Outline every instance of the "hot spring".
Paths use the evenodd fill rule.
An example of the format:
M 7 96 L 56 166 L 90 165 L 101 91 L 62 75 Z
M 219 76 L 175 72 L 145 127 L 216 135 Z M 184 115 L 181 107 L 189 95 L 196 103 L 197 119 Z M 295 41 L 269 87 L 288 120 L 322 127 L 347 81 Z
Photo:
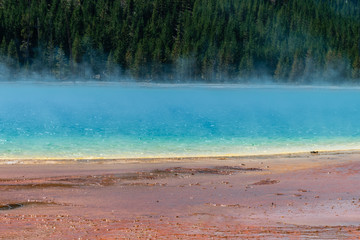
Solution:
M 2 83 L 0 87 L 0 159 L 90 158 L 117 158 L 246 155 L 271 154 L 289 152 L 303 152 L 315 150 L 344 150 L 360 148 L 360 89 L 314 87 L 252 87 L 212 85 L 136 85 L 114 84 L 46 84 Z

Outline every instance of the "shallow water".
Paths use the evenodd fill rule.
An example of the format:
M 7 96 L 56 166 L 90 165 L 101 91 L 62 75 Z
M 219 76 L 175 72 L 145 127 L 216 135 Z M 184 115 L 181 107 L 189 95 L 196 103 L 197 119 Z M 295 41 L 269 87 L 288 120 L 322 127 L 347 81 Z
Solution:
M 44 84 L 4 83 L 0 85 L 0 158 L 107 158 L 184 156 L 265 154 L 319 150 L 343 150 L 360 148 L 360 89 L 302 87 L 298 88 L 282 87 L 202 86 L 187 85 L 177 86 L 154 85 L 78 84 L 48 85 Z

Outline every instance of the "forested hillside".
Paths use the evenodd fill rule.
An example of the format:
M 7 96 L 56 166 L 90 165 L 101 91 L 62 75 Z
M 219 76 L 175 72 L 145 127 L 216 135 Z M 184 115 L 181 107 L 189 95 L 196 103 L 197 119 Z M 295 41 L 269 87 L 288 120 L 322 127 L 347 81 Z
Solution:
M 22 72 L 33 72 L 50 74 L 61 80 L 75 77 L 117 80 L 122 76 L 129 76 L 139 80 L 179 82 L 193 80 L 208 82 L 246 82 L 259 77 L 268 76 L 279 82 L 307 83 L 319 79 L 334 82 L 360 82 L 360 1 L 354 0 L 0 0 L 0 60 L 7 69 L 7 76 L 12 76 Z

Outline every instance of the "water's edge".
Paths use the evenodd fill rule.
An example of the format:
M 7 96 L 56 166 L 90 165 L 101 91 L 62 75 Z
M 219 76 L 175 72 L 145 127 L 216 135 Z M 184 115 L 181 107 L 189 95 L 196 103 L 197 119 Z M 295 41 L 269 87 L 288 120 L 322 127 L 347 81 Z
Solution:
M 19 165 L 26 164 L 74 164 L 118 164 L 155 163 L 178 162 L 202 162 L 214 160 L 219 160 L 223 161 L 232 160 L 254 160 L 265 159 L 269 160 L 274 159 L 287 159 L 308 158 L 312 156 L 324 156 L 355 155 L 360 154 L 360 149 L 352 149 L 350 150 L 316 150 L 308 152 L 291 152 L 271 154 L 236 155 L 199 156 L 155 157 L 125 158 L 33 158 L 29 159 L 13 158 L 0 158 L 0 165 L 11 164 Z

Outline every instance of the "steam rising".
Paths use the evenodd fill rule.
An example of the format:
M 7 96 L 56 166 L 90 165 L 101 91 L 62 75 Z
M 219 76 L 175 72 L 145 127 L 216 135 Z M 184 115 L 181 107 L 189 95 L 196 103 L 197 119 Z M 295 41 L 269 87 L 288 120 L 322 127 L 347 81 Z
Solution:
M 92 69 L 86 63 L 81 65 L 82 73 L 64 74 L 59 77 L 46 68 L 39 71 L 35 71 L 24 68 L 20 68 L 15 70 L 5 64 L 0 64 L 0 82 L 41 82 L 46 83 L 50 82 L 54 83 L 79 82 L 99 82 L 140 83 L 185 84 L 238 84 L 261 85 L 277 85 L 316 86 L 357 86 L 358 82 L 350 78 L 344 78 L 344 71 L 349 68 L 348 61 L 335 61 L 332 67 L 322 71 L 316 70 L 311 64 L 311 59 L 307 64 L 307 69 L 303 77 L 294 82 L 280 81 L 269 74 L 264 67 L 256 73 L 246 77 L 238 78 L 229 78 L 223 73 L 215 72 L 206 76 L 206 79 L 197 78 L 192 71 L 194 60 L 181 58 L 177 62 L 174 74 L 166 74 L 156 77 L 155 79 L 150 76 L 147 78 L 138 78 L 132 75 L 130 71 L 125 71 L 118 67 L 114 67 L 111 73 L 105 70 L 100 73 L 94 73 Z
M 0 88 L 0 158 L 96 158 L 101 157 L 110 158 L 164 156 L 225 155 L 257 154 L 316 150 L 353 149 L 360 145 L 360 113 L 358 103 L 360 99 L 359 89 L 339 88 L 330 88 L 262 86 L 255 87 L 234 85 L 196 85 L 134 84 L 124 84 L 94 82 L 77 84 L 17 84 L 1 83 Z

